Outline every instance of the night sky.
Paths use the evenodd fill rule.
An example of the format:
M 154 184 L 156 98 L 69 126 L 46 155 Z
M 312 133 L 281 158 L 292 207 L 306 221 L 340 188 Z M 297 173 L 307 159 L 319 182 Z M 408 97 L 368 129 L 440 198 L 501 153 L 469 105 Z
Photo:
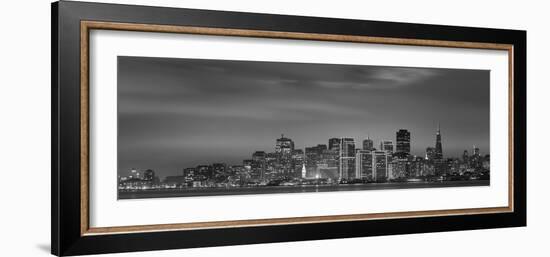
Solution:
M 182 168 L 217 162 L 240 164 L 256 150 L 274 152 L 275 140 L 283 134 L 294 141 L 297 149 L 327 143 L 330 137 L 353 137 L 359 149 L 363 139 L 370 135 L 377 148 L 381 140 L 391 140 L 395 143 L 395 132 L 403 127 L 411 132 L 411 154 L 424 156 L 426 147 L 434 146 L 437 123 L 441 124 L 444 157 L 459 157 L 466 148 L 471 153 L 473 144 L 479 147 L 482 154 L 489 153 L 489 70 L 442 69 L 298 63 L 130 57 L 118 57 L 118 149 L 119 175 L 126 175 L 131 168 L 154 170 L 161 177 L 181 174 Z

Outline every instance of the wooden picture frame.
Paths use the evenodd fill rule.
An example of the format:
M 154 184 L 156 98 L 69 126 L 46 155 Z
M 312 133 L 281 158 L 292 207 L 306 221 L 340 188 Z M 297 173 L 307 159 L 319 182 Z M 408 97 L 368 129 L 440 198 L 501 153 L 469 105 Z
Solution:
M 526 33 L 525 31 L 351 20 L 229 12 L 60 1 L 52 4 L 52 255 L 72 255 L 246 244 L 400 234 L 522 226 L 526 225 Z M 91 30 L 109 30 L 231 36 L 238 37 L 294 39 L 302 40 L 444 47 L 476 49 L 495 49 L 508 51 L 509 80 L 508 84 L 509 100 L 508 205 L 500 207 L 416 211 L 241 220 L 214 221 L 165 224 L 160 220 L 155 224 L 131 226 L 91 227 L 89 207 L 89 130 L 89 34 Z

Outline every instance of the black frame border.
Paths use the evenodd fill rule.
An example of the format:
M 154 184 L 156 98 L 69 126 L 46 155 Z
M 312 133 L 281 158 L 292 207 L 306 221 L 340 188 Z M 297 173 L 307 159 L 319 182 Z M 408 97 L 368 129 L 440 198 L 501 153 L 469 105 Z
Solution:
M 51 15 L 52 33 L 51 43 L 52 131 L 51 193 L 52 197 L 51 216 L 51 253 L 58 256 L 153 250 L 295 241 L 434 232 L 526 226 L 526 31 L 432 25 L 279 15 L 125 5 L 63 1 L 52 3 Z M 80 218 L 80 25 L 81 20 L 116 22 L 259 30 L 416 39 L 510 44 L 514 46 L 513 66 L 513 102 L 514 106 L 513 121 L 514 211 L 509 213 L 482 214 L 376 220 L 229 228 L 81 236 Z

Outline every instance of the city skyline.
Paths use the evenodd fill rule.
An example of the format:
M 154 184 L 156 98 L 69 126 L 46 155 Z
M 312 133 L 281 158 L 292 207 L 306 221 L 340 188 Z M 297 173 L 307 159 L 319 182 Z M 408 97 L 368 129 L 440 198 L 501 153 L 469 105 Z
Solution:
M 426 147 L 434 147 L 434 134 L 439 122 L 444 128 L 444 151 L 450 156 L 458 156 L 475 144 L 482 152 L 489 153 L 489 70 L 468 70 L 295 63 L 131 57 L 120 57 L 118 59 L 118 149 L 119 173 L 135 168 L 152 167 L 160 177 L 171 175 L 185 167 L 212 162 L 239 163 L 243 156 L 249 156 L 256 150 L 269 152 L 274 150 L 270 140 L 282 133 L 293 138 L 296 146 L 302 149 L 313 146 L 333 137 L 349 137 L 359 141 L 368 136 L 373 139 L 376 147 L 383 140 L 395 141 L 395 129 L 406 128 L 411 132 L 411 153 L 423 157 Z
M 177 196 L 205 196 L 232 194 L 319 192 L 405 188 L 476 186 L 490 186 L 490 154 L 483 155 L 474 145 L 472 152 L 465 150 L 460 158 L 444 156 L 441 130 L 439 126 L 435 136 L 435 146 L 426 147 L 425 157 L 411 156 L 411 137 L 408 129 L 399 129 L 396 133 L 395 145 L 389 140 L 381 141 L 378 149 L 374 147 L 374 141 L 368 138 L 358 142 L 352 138 L 330 138 L 325 141 L 329 144 L 319 144 L 301 149 L 297 148 L 293 140 L 283 134 L 275 139 L 274 152 L 255 151 L 239 164 L 233 164 L 220 162 L 204 163 L 191 167 L 186 167 L 177 173 L 160 179 L 152 168 L 141 172 L 133 168 L 128 176 L 118 176 L 119 199 Z
M 182 168 L 174 173 L 163 178 L 169 177 L 180 176 L 185 173 L 185 169 L 193 169 L 203 166 L 208 166 L 223 165 L 227 167 L 231 167 L 246 166 L 246 162 L 255 160 L 255 154 L 262 153 L 265 155 L 272 154 L 278 154 L 282 152 L 285 145 L 281 145 L 281 142 L 288 142 L 286 148 L 290 150 L 288 154 L 294 155 L 293 151 L 298 151 L 303 157 L 301 164 L 305 168 L 309 160 L 307 156 L 308 152 L 315 148 L 322 147 L 326 150 L 335 148 L 330 145 L 334 143 L 335 139 L 339 145 L 343 140 L 352 140 L 348 142 L 353 143 L 353 158 L 357 158 L 357 154 L 366 151 L 380 151 L 387 152 L 395 158 L 399 158 L 400 153 L 406 153 L 402 158 L 420 158 L 424 160 L 432 160 L 437 159 L 441 160 L 456 159 L 465 159 L 464 154 L 472 155 L 489 156 L 489 152 L 485 153 L 476 145 L 472 145 L 469 149 L 465 148 L 461 154 L 456 156 L 446 156 L 442 149 L 442 137 L 441 128 L 438 124 L 437 132 L 435 134 L 434 146 L 427 146 L 423 155 L 416 155 L 410 152 L 412 141 L 409 130 L 403 128 L 396 131 L 396 140 L 381 140 L 378 148 L 375 140 L 369 137 L 357 140 L 349 137 L 330 138 L 323 142 L 315 145 L 305 146 L 301 148 L 296 146 L 293 139 L 282 134 L 280 138 L 275 138 L 276 143 L 271 151 L 261 150 L 253 150 L 249 156 L 244 156 L 236 163 L 229 163 L 214 160 L 209 162 L 198 163 L 192 166 Z M 145 176 L 144 172 L 154 172 L 154 167 L 138 168 L 135 167 L 120 176 L 132 176 L 136 172 Z M 397 147 L 398 140 L 404 142 L 406 146 Z M 341 164 L 339 164 L 339 169 L 341 169 Z M 298 169 L 302 169 L 301 165 Z M 354 162 L 358 160 L 353 159 Z

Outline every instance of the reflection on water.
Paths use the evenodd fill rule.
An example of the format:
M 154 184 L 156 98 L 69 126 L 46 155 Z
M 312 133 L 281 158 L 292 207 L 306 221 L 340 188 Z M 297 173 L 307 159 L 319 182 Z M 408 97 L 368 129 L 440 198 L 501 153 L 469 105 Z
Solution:
M 374 190 L 402 189 L 423 188 L 465 187 L 472 186 L 490 186 L 489 180 L 472 180 L 470 181 L 455 181 L 433 182 L 396 183 L 351 184 L 345 185 L 313 185 L 291 186 L 275 186 L 228 188 L 198 188 L 176 189 L 160 189 L 133 191 L 119 191 L 118 196 L 119 199 L 133 199 L 156 198 L 179 197 L 204 196 L 231 195 L 288 193 L 326 192 L 343 191 Z

